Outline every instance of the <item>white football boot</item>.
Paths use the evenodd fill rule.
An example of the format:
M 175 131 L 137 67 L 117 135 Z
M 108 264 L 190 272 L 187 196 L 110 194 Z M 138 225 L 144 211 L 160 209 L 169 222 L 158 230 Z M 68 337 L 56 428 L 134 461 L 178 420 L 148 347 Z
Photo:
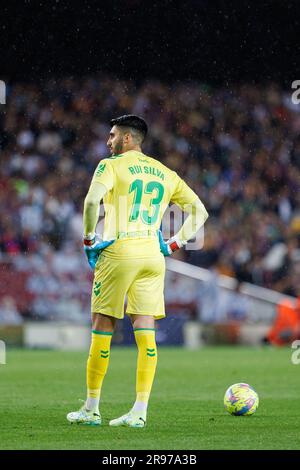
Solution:
M 134 413 L 130 412 L 118 418 L 114 419 L 109 422 L 109 425 L 115 427 L 120 426 L 124 426 L 138 428 L 143 428 L 146 424 L 146 418 L 145 416 L 141 416 L 141 413 Z
M 67 419 L 71 424 L 75 423 L 79 424 L 92 425 L 101 425 L 101 416 L 98 410 L 87 410 L 85 404 L 77 411 L 68 413 L 67 418 Z

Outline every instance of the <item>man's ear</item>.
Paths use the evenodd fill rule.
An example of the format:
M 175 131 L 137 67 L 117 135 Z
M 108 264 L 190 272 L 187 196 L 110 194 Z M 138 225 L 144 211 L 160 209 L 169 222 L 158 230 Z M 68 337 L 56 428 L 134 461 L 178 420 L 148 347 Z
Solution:
M 127 131 L 124 135 L 123 140 L 123 142 L 127 144 L 130 143 L 131 139 L 131 134 L 128 132 Z

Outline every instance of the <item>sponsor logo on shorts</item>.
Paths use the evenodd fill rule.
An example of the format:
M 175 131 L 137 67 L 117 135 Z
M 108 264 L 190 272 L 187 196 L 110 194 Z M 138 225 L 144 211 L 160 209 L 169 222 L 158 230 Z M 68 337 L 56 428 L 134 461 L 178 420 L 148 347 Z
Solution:
M 101 287 L 101 282 L 95 282 L 95 284 L 93 290 L 94 293 L 96 297 L 100 295 Z

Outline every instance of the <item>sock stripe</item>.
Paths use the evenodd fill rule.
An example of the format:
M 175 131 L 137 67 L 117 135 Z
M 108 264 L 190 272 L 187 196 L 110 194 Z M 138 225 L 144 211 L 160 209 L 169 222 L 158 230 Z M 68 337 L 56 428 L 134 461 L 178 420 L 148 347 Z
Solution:
M 134 332 L 137 331 L 147 330 L 150 331 L 155 331 L 155 328 L 136 328 L 135 327 Z
M 94 330 L 92 330 L 93 335 L 94 334 L 101 335 L 112 336 L 113 333 L 111 332 L 106 332 Z

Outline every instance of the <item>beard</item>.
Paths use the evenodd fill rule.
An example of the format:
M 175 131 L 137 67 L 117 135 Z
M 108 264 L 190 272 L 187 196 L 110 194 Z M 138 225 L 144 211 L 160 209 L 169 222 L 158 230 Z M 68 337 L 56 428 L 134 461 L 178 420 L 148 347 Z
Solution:
M 112 149 L 112 155 L 118 155 L 122 153 L 123 153 L 123 141 L 121 137 L 115 144 L 114 149 Z

